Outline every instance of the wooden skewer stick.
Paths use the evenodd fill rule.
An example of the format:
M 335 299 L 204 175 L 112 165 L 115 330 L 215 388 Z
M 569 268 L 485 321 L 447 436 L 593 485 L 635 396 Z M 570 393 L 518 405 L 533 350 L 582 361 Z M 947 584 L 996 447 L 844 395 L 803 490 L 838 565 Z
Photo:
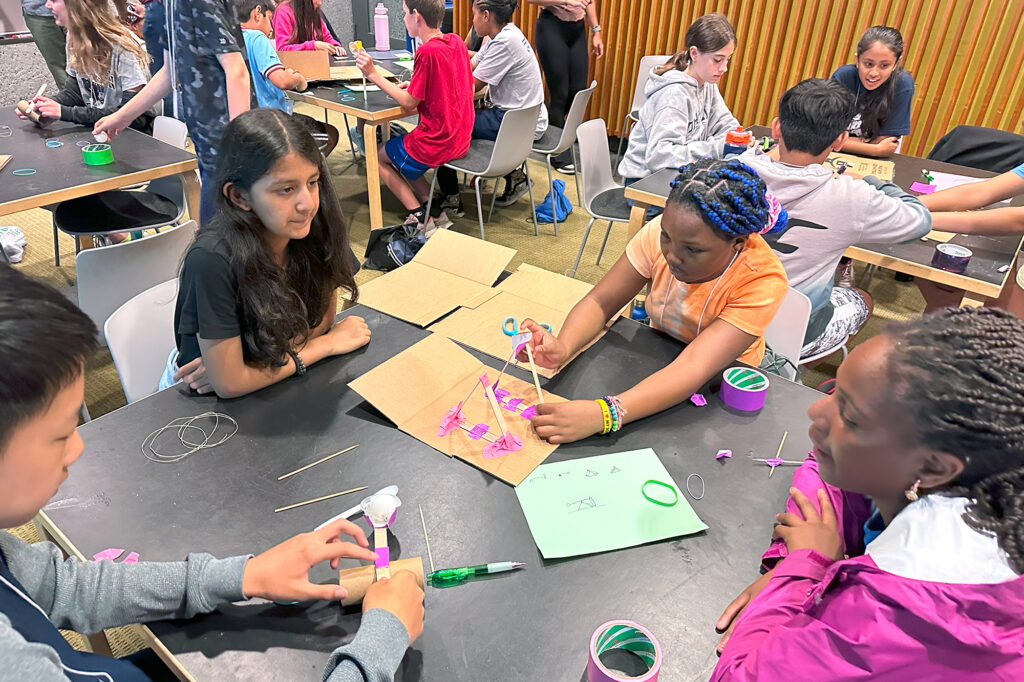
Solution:
M 800 466 L 803 462 L 791 460 L 782 460 L 778 465 L 780 466 L 787 465 Z M 758 462 L 766 463 L 770 460 L 762 458 L 751 458 L 751 461 Z
M 330 499 L 355 492 L 365 490 L 368 486 L 363 486 L 351 489 L 328 495 L 290 505 L 275 509 L 274 512 L 276 513 L 292 509 L 314 503 Z
M 788 431 L 785 431 L 782 438 L 775 457 L 777 459 L 780 455 L 786 439 L 788 435 Z M 769 478 L 773 475 L 776 466 L 772 466 L 770 471 Z
M 544 401 L 542 390 L 540 384 L 532 351 L 529 345 L 527 343 L 526 350 L 534 383 L 538 396 L 538 403 L 543 405 Z
M 418 504 L 418 508 L 421 519 L 421 523 L 424 534 L 425 543 L 431 572 L 434 572 L 434 562 L 433 562 L 431 550 L 424 517 L 422 509 Z
M 485 383 L 484 387 L 485 393 L 492 409 L 503 437 L 508 433 L 508 427 L 494 393 L 490 385 Z
M 350 451 L 359 446 L 356 444 L 330 455 L 310 464 L 304 466 L 296 470 L 278 477 L 279 482 L 280 481 L 311 468 L 332 458 Z

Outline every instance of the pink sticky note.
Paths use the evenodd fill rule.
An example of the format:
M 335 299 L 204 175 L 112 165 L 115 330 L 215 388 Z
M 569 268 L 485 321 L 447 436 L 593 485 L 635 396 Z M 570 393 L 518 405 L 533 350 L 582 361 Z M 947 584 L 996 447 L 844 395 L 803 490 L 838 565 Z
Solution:
M 935 192 L 937 188 L 933 185 L 923 183 L 919 182 L 915 182 L 911 184 L 910 190 L 921 194 L 929 194 Z
M 497 458 L 519 450 L 524 446 L 521 438 L 511 433 L 507 433 L 494 442 L 486 444 L 483 450 L 483 456 L 486 458 Z
M 717 461 L 718 460 L 724 458 L 732 458 L 732 450 L 718 450 L 718 451 L 715 457 Z
M 449 410 L 441 420 L 438 432 L 438 437 L 442 437 L 447 435 L 457 428 L 465 418 L 464 414 L 461 411 L 461 402 Z
M 523 410 L 520 414 L 521 417 L 528 420 L 532 418 L 537 415 L 537 411 L 536 406 L 531 406 Z
M 702 407 L 707 405 L 707 402 L 703 395 L 698 393 L 694 393 L 690 398 L 690 400 L 694 405 Z

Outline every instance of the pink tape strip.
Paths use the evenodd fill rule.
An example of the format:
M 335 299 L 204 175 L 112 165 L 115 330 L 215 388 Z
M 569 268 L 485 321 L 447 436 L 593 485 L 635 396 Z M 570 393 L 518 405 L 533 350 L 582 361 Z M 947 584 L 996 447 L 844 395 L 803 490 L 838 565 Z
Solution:
M 518 406 L 523 402 L 524 399 L 516 398 L 514 399 L 510 399 L 502 406 L 506 409 L 510 411 L 517 411 Z
M 380 568 L 389 566 L 390 560 L 390 552 L 389 547 L 384 547 L 374 548 L 377 555 L 375 562 L 375 567 Z
M 471 439 L 478 440 L 486 434 L 489 429 L 488 425 L 484 423 L 481 423 L 474 426 L 470 431 L 468 435 Z
M 702 407 L 707 405 L 707 400 L 702 394 L 696 393 L 690 397 L 690 400 L 694 405 Z
M 501 401 L 511 394 L 507 389 L 499 388 L 495 388 L 491 387 L 494 393 L 497 400 L 501 403 Z
M 532 418 L 537 415 L 537 410 L 536 406 L 531 405 L 525 409 L 520 413 L 520 416 L 528 420 Z
M 126 550 L 119 548 L 108 548 L 93 555 L 94 561 L 108 560 L 113 561 L 122 555 Z
M 133 563 L 138 563 L 139 559 L 139 554 L 135 552 L 131 552 L 123 561 L 122 563 L 128 564 Z
M 765 460 L 765 464 L 773 467 L 782 465 L 785 461 L 780 457 L 776 457 Z
M 911 184 L 910 190 L 921 194 L 929 194 L 935 192 L 937 188 L 933 185 L 923 183 L 919 182 L 915 182 Z
M 441 420 L 437 436 L 442 437 L 447 435 L 460 426 L 461 422 L 465 419 L 465 415 L 461 412 L 461 402 L 450 409 Z
M 719 450 L 715 456 L 716 460 L 724 458 L 732 458 L 732 450 Z
M 486 458 L 497 458 L 519 450 L 524 446 L 521 438 L 511 433 L 507 433 L 494 442 L 486 444 L 483 450 L 483 456 Z

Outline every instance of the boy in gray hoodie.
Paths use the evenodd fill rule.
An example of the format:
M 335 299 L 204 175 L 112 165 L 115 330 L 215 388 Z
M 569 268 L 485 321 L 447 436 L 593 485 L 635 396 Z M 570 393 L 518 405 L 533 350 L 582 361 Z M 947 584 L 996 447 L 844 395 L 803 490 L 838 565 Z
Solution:
M 138 660 L 116 659 L 72 649 L 56 627 L 91 633 L 107 628 L 159 619 L 192 617 L 231 602 L 254 597 L 283 601 L 342 598 L 345 592 L 340 586 L 310 584 L 307 571 L 318 562 L 346 557 L 375 559 L 361 528 L 342 519 L 311 533 L 300 534 L 258 555 L 216 559 L 207 554 L 191 554 L 181 562 L 89 563 L 67 558 L 51 543 L 28 544 L 5 531 L 0 533 L 0 680 L 151 680 Z M 84 391 L 84 365 L 95 349 L 96 330 L 90 319 L 56 291 L 5 266 L 0 267 L 0 529 L 29 522 L 56 492 L 85 446 L 76 428 Z M 362 625 L 352 642 L 333 651 L 322 678 L 329 682 L 391 681 L 409 643 L 422 632 L 423 594 L 411 573 L 404 571 L 373 585 L 364 597 Z M 339 541 L 341 533 L 352 537 L 356 543 Z
M 704 157 L 722 158 L 726 133 L 740 125 L 726 105 L 716 85 L 726 72 L 729 60 L 735 49 L 736 36 L 727 19 L 722 14 L 708 14 L 697 19 L 687 30 L 685 35 L 686 49 L 676 54 L 664 65 L 653 68 L 645 87 L 646 101 L 640 110 L 638 123 L 630 131 L 628 148 L 617 169 L 627 185 L 662 169 L 683 166 Z
M 848 136 L 846 129 L 857 109 L 851 92 L 836 82 L 812 77 L 790 88 L 779 100 L 779 116 L 772 121 L 772 136 L 780 141 L 778 161 L 754 148 L 738 157 L 761 176 L 768 190 L 790 214 L 787 229 L 766 239 L 776 252 L 793 287 L 809 297 L 812 309 L 801 357 L 809 357 L 834 347 L 848 336 L 856 333 L 868 319 L 873 303 L 870 295 L 860 289 L 833 287 L 834 272 L 846 248 L 857 243 L 898 243 L 922 238 L 931 230 L 931 214 L 916 197 L 894 184 L 874 177 L 855 178 L 849 173 L 837 177 L 823 164 L 831 151 L 841 149 Z

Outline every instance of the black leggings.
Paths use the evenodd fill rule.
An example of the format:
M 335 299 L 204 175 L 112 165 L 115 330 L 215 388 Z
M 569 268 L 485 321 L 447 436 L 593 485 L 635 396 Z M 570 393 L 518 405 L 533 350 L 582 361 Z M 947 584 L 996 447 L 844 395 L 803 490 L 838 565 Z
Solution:
M 550 124 L 563 128 L 565 118 L 575 94 L 587 87 L 588 67 L 588 33 L 584 21 L 564 22 L 549 11 L 543 9 L 537 19 L 535 39 L 538 57 L 544 72 L 550 96 L 548 111 Z

